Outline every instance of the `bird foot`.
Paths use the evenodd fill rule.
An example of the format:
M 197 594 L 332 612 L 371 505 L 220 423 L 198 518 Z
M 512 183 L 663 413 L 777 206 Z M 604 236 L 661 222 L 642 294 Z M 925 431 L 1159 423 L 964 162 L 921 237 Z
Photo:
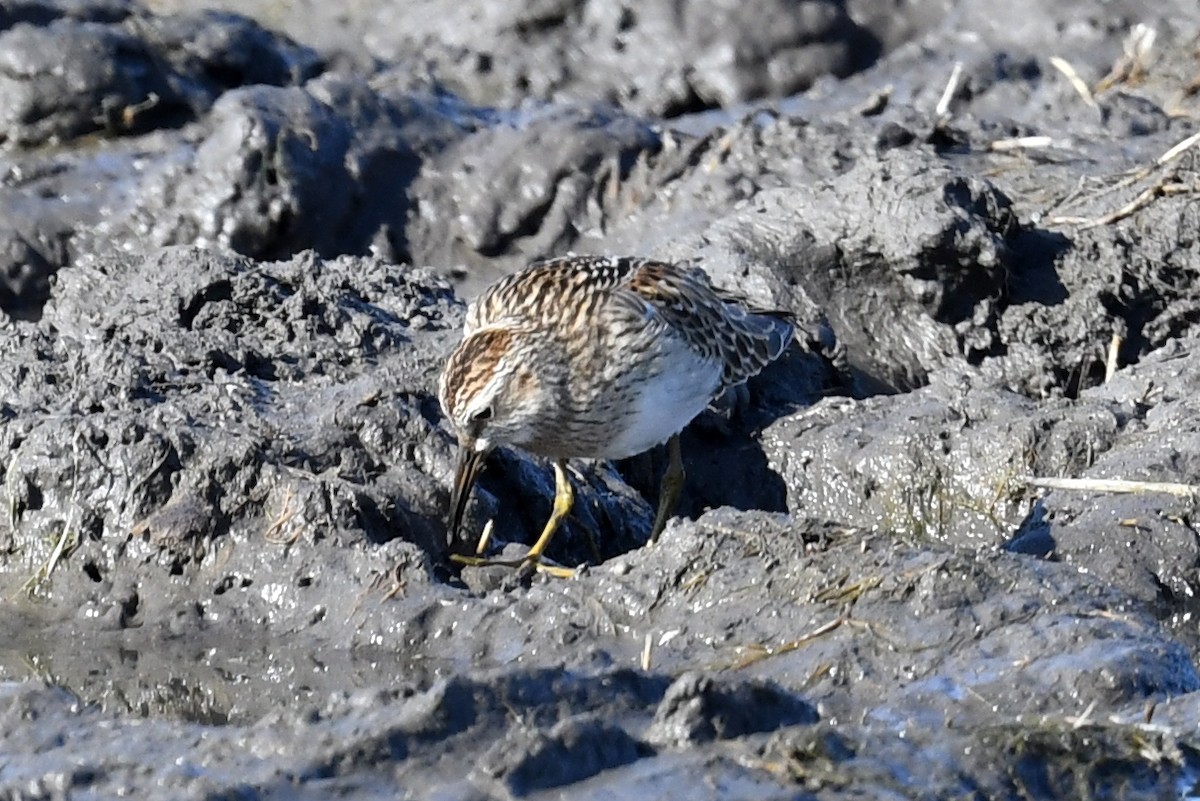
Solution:
M 450 560 L 458 564 L 475 567 L 496 566 L 531 569 L 536 572 L 544 573 L 553 577 L 566 579 L 574 577 L 578 571 L 574 569 L 543 562 L 540 554 L 529 554 L 520 559 L 510 560 L 502 560 L 458 554 L 450 554 Z

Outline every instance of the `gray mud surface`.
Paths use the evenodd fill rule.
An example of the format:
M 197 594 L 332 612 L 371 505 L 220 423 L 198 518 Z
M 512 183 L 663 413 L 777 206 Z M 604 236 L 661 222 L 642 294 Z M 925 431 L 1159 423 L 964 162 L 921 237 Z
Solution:
M 1200 796 L 1200 536 L 1193 521 L 1200 473 L 1200 15 L 1194 1 L 952 2 L 522 2 L 231 2 L 208 11 L 184 0 L 0 0 L 0 799 L 333 798 L 1157 799 Z M 455 444 L 435 398 L 436 376 L 460 329 L 466 297 L 527 261 L 572 250 L 699 260 L 719 284 L 796 315 L 804 335 L 784 358 L 684 431 L 688 481 L 680 511 L 656 545 L 645 545 L 664 454 L 573 466 L 576 508 L 548 555 L 581 571 L 568 581 L 496 567 L 451 570 L 444 527 Z M 550 513 L 551 469 L 517 452 L 493 456 L 467 512 L 470 533 L 491 525 L 498 549 L 520 555 Z M 1126 494 L 1098 481 L 1142 482 Z

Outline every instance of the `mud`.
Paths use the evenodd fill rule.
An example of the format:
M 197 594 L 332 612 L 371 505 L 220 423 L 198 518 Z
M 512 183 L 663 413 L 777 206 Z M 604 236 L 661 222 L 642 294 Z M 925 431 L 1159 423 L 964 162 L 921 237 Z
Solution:
M 259 21 L 175 2 L 0 2 L 0 474 L 0 798 L 763 798 L 1164 798 L 1200 793 L 1199 542 L 1192 520 L 1200 471 L 1200 300 L 1197 12 L 1191 3 L 1019 3 L 997 24 L 994 4 L 774 3 L 617 6 L 583 3 L 350 4 L 338 14 L 302 3 L 235 4 Z M 455 452 L 434 392 L 440 365 L 459 334 L 465 297 L 528 260 L 573 250 L 695 259 L 721 284 L 797 317 L 802 336 L 788 355 L 684 431 L 688 483 L 679 513 L 655 545 L 645 544 L 664 455 L 572 465 L 576 508 L 548 555 L 581 570 L 569 581 L 499 567 L 450 569 L 444 521 Z M 491 525 L 497 550 L 520 555 L 549 513 L 554 478 L 546 463 L 503 450 L 491 459 L 466 515 L 468 532 Z M 1044 487 L 1047 478 L 1138 481 L 1137 492 Z

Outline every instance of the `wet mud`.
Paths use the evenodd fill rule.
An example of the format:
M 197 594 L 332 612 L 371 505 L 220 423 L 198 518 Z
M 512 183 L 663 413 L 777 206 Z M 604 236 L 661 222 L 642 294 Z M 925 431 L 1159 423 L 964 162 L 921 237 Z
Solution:
M 1192 3 L 1018 2 L 998 24 L 993 3 L 749 3 L 354 3 L 338 14 L 303 3 L 238 3 L 202 11 L 187 2 L 0 1 L 0 798 L 441 798 L 1158 798 L 1195 796 L 1200 778 L 1200 542 L 1192 520 L 1200 477 L 1200 59 L 1200 14 Z M 569 581 L 495 566 L 453 569 L 444 557 L 455 442 L 436 400 L 436 379 L 474 292 L 529 260 L 574 251 L 697 260 L 721 285 L 796 316 L 801 336 L 785 358 L 695 419 L 682 436 L 688 479 L 680 509 L 657 544 L 646 544 L 665 453 L 571 466 L 577 504 L 548 556 L 581 570 Z M 503 449 L 488 461 L 465 521 L 507 555 L 521 555 L 551 511 L 550 465 Z

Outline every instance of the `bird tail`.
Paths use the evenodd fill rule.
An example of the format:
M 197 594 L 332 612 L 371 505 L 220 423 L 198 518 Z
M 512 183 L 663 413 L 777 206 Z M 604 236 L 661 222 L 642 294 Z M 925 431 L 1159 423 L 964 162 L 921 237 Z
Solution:
M 751 309 L 735 301 L 727 301 L 727 319 L 736 333 L 732 340 L 726 343 L 726 348 L 736 354 L 736 358 L 727 358 L 722 382 L 726 387 L 739 384 L 758 374 L 762 369 L 782 355 L 794 338 L 796 326 L 794 318 L 787 311 Z

